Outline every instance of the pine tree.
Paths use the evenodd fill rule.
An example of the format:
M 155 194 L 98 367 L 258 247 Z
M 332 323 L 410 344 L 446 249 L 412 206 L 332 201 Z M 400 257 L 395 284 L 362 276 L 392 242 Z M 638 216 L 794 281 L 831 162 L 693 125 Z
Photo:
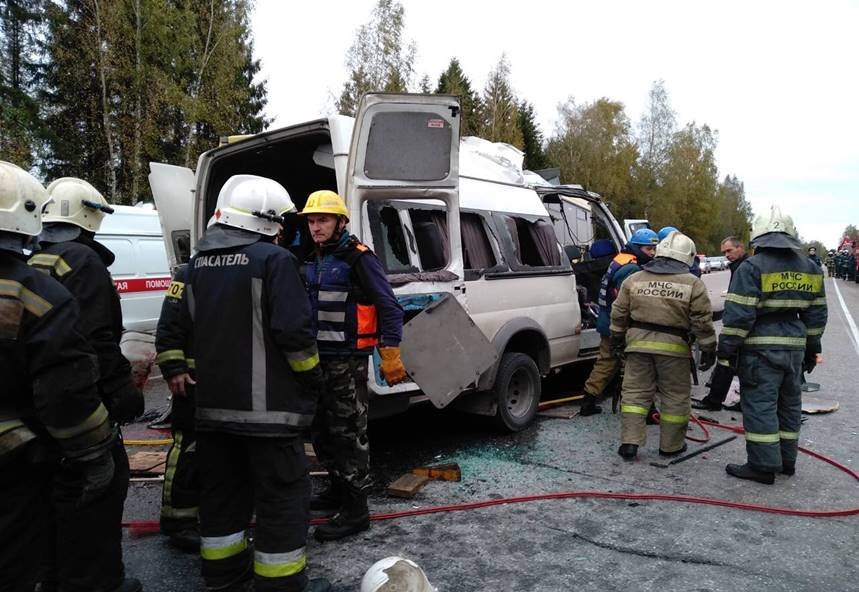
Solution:
M 479 134 L 480 130 L 479 112 L 480 108 L 480 99 L 477 93 L 472 89 L 470 80 L 464 74 L 457 58 L 452 58 L 447 69 L 439 77 L 436 93 L 452 95 L 459 97 L 462 109 L 460 128 L 462 136 L 474 136 Z
M 480 132 L 481 137 L 494 142 L 504 142 L 523 149 L 523 140 L 522 131 L 519 126 L 519 118 L 517 102 L 509 80 L 510 68 L 506 55 L 503 55 L 491 73 L 484 89 L 481 112 L 482 118 Z
M 401 3 L 394 0 L 378 0 L 369 21 L 357 30 L 353 43 L 347 54 L 346 64 L 350 71 L 349 78 L 345 83 L 335 106 L 339 114 L 354 115 L 361 97 L 368 92 L 403 92 L 408 90 L 412 83 L 416 48 L 413 42 L 407 43 L 403 36 L 404 30 L 404 10 Z
M 39 55 L 38 40 L 44 27 L 42 16 L 43 12 L 40 0 L 5 0 L 0 6 L 0 156 L 25 168 L 31 167 L 35 160 L 41 133 L 41 127 L 36 96 Z
M 525 100 L 519 104 L 518 111 L 519 116 L 518 120 L 519 126 L 522 132 L 524 151 L 525 155 L 524 160 L 524 168 L 532 170 L 537 170 L 548 168 L 549 164 L 543 146 L 543 136 L 536 121 L 534 106 Z

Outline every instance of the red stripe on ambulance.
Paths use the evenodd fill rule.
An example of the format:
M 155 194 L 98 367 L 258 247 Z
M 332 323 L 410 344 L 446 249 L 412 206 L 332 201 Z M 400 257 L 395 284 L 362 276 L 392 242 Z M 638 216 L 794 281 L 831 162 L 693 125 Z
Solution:
M 147 278 L 138 278 L 123 280 L 114 280 L 117 292 L 121 294 L 126 293 L 161 291 L 165 291 L 170 285 L 171 279 L 168 275 L 167 277 Z

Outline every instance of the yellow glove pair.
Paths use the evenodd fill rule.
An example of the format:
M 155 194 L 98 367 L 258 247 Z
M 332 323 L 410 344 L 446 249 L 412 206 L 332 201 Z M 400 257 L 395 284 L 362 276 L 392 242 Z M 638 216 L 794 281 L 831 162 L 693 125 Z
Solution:
M 408 377 L 401 358 L 400 347 L 380 347 L 379 351 L 381 359 L 380 369 L 382 376 L 389 385 L 394 385 L 404 381 Z

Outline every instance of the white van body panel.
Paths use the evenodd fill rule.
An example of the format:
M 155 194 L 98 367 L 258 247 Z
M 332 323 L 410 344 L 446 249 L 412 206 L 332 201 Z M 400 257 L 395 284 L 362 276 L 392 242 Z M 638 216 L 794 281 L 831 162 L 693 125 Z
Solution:
M 109 270 L 121 300 L 124 328 L 129 331 L 150 332 L 155 331 L 165 292 L 171 280 L 163 235 L 157 212 L 142 208 L 116 205 L 114 214 L 105 217 L 95 239 L 113 252 L 116 258 Z
M 193 193 L 195 185 L 195 175 L 189 168 L 152 162 L 149 180 L 165 240 L 165 246 L 171 270 L 177 266 L 182 258 L 180 251 L 189 250 L 190 244 L 179 244 L 187 240 L 192 227 L 193 205 Z

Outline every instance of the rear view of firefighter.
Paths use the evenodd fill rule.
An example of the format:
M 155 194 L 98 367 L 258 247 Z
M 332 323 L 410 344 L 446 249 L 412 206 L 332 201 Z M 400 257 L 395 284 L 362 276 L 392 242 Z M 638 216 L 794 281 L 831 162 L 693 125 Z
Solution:
M 83 511 L 109 487 L 115 470 L 111 450 L 115 437 L 97 390 L 98 368 L 94 351 L 76 329 L 79 323 L 78 306 L 70 293 L 53 279 L 27 266 L 24 245 L 42 230 L 41 209 L 49 199 L 46 191 L 30 174 L 12 164 L 0 161 L 0 373 L 3 383 L 0 396 L 0 531 L 4 539 L 0 551 L 0 591 L 32 590 L 39 577 L 40 562 L 54 548 L 55 534 L 51 518 L 51 488 L 63 456 L 65 471 L 77 473 L 76 507 Z
M 740 379 L 747 455 L 747 462 L 742 465 L 730 464 L 725 468 L 730 475 L 772 485 L 775 473 L 794 474 L 801 420 L 801 372 L 812 372 L 821 351 L 821 339 L 827 320 L 827 309 L 822 269 L 804 255 L 792 220 L 774 206 L 766 215 L 757 216 L 750 241 L 756 252 L 735 272 L 727 296 L 717 354 L 719 364 L 736 370 Z
M 285 189 L 273 180 L 252 175 L 236 175 L 227 180 L 218 195 L 214 223 L 198 243 L 198 252 L 190 261 L 181 303 L 192 320 L 197 387 L 196 394 L 197 460 L 201 483 L 199 511 L 203 576 L 209 589 L 238 589 L 253 576 L 255 591 L 329 590 L 326 580 L 307 581 L 305 545 L 308 527 L 310 484 L 301 432 L 312 423 L 323 378 L 311 325 L 310 305 L 293 255 L 273 243 L 281 227 L 282 216 L 295 208 Z M 248 527 L 255 511 L 256 525 L 253 547 L 249 544 Z
M 143 396 L 133 383 L 129 361 L 122 355 L 119 344 L 123 328 L 119 297 L 107 268 L 115 261 L 113 253 L 94 239 L 104 215 L 113 212 L 102 195 L 87 182 L 76 178 L 60 178 L 46 188 L 51 199 L 43 215 L 44 228 L 39 237 L 40 250 L 31 256 L 29 265 L 57 279 L 75 298 L 81 311 L 78 329 L 97 353 L 99 370 L 98 391 L 114 425 L 128 423 L 143 412 Z M 75 506 L 79 486 L 74 471 L 62 471 L 54 492 L 57 515 L 57 578 L 64 591 L 112 590 L 124 577 L 121 542 L 122 534 L 121 521 L 129 484 L 128 457 L 120 436 L 114 443 L 112 453 L 116 469 L 111 485 L 102 497 L 83 511 Z M 140 588 L 136 580 L 130 580 L 121 590 L 134 590 Z M 50 574 L 42 587 L 50 589 Z
M 716 337 L 712 323 L 712 311 L 706 287 L 702 281 L 689 273 L 695 250 L 694 242 L 680 232 L 673 232 L 657 245 L 655 259 L 625 281 L 613 306 L 611 318 L 611 342 L 613 351 L 626 356 L 621 406 L 622 420 L 622 443 L 618 452 L 624 459 L 633 460 L 646 438 L 646 415 L 657 394 L 661 401 L 659 454 L 665 456 L 673 456 L 687 449 L 684 440 L 690 412 L 690 334 L 697 338 L 701 351 L 701 370 L 709 369 L 715 362 Z
M 406 379 L 399 346 L 402 334 L 403 312 L 389 284 L 381 263 L 372 251 L 346 230 L 348 211 L 342 198 L 334 192 L 324 190 L 312 193 L 301 213 L 306 218 L 315 249 L 305 263 L 305 279 L 311 302 L 315 328 L 326 384 L 312 431 L 313 445 L 318 458 L 328 471 L 331 479 L 328 489 L 312 500 L 311 509 L 339 511 L 328 524 L 319 526 L 313 533 L 317 541 L 334 540 L 368 529 L 369 525 L 367 493 L 370 483 L 367 428 L 368 398 L 366 386 L 368 356 L 378 345 L 383 378 L 391 385 Z
M 652 260 L 658 240 L 657 233 L 650 229 L 639 229 L 634 233 L 622 252 L 615 256 L 602 278 L 598 300 L 600 311 L 597 323 L 597 330 L 601 337 L 598 357 L 584 388 L 585 398 L 580 410 L 580 415 L 587 416 L 601 413 L 601 408 L 596 402 L 618 373 L 620 361 L 612 354 L 610 343 L 610 332 L 609 328 L 612 305 L 624 280 L 632 274 L 641 270 L 641 266 Z
M 188 265 L 181 265 L 177 269 L 163 302 L 156 333 L 156 361 L 171 393 L 171 427 L 173 442 L 168 453 L 162 497 L 160 527 L 163 534 L 167 535 L 173 545 L 183 550 L 199 551 L 198 507 L 199 501 L 199 478 L 196 459 L 196 434 L 194 422 L 194 381 L 195 367 L 192 351 L 192 335 L 190 319 L 182 302 L 187 276 Z

